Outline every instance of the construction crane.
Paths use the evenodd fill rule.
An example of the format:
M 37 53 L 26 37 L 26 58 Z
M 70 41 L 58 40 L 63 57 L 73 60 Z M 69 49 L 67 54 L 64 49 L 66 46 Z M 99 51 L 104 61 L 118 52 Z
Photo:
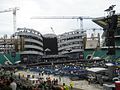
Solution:
M 83 29 L 87 31 L 88 30 L 93 30 L 94 33 L 96 30 L 104 30 L 101 28 L 90 28 L 88 29 Z
M 54 27 L 50 27 L 53 33 L 55 34 L 55 32 L 53 28 Z
M 31 17 L 31 19 L 76 19 L 80 20 L 80 30 L 83 30 L 83 20 L 86 19 L 96 19 L 88 16 L 38 16 L 36 17 Z
M 9 8 L 8 10 L 0 11 L 0 13 L 9 12 L 13 12 L 13 28 L 15 33 L 16 29 L 16 11 L 20 9 L 17 7 L 13 7 L 15 8 Z

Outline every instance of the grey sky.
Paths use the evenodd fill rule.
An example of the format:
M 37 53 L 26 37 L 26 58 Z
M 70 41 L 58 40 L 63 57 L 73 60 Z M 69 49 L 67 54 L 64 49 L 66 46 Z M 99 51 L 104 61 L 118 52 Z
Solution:
M 120 10 L 120 1 L 118 0 L 0 0 L 0 11 L 3 11 L 7 9 L 15 7 L 19 7 L 20 9 L 21 10 L 17 11 L 17 27 L 23 27 L 32 28 L 36 30 L 41 32 L 43 34 L 48 33 L 52 33 L 52 31 L 50 28 L 52 26 L 56 34 L 59 34 L 70 31 L 73 29 L 79 28 L 79 21 L 75 20 L 62 20 L 64 19 L 58 20 L 47 20 L 35 19 L 33 20 L 29 19 L 33 16 L 83 16 L 98 17 L 103 16 L 105 15 L 104 10 L 108 8 L 109 6 L 114 4 L 116 5 L 115 9 L 119 14 Z M 12 34 L 13 32 L 13 17 L 12 12 L 3 12 L 5 13 L 0 13 L 0 31 L 1 29 L 0 35 L 5 34 Z M 99 27 L 95 24 L 90 20 L 84 20 L 84 28 L 90 28 Z

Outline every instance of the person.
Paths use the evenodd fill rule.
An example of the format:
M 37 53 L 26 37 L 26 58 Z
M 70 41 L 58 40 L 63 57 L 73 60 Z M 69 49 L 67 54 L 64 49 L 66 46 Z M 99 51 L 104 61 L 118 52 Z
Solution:
M 67 85 L 64 86 L 66 87 L 65 90 L 69 90 L 69 86 Z
M 74 85 L 72 81 L 71 80 L 70 85 L 71 90 L 73 89 L 73 85 Z
M 64 90 L 69 90 L 69 88 L 67 84 L 66 86 L 64 82 L 63 85 Z
M 12 90 L 11 86 L 10 88 L 10 83 L 11 82 L 7 81 L 4 87 L 1 89 L 0 90 Z
M 63 83 L 63 86 L 64 90 L 66 89 L 65 83 Z
M 58 79 L 55 80 L 55 85 L 58 85 Z
M 10 88 L 11 86 L 12 90 L 17 90 L 17 85 L 13 78 L 11 76 L 10 80 L 11 84 L 10 82 Z
M 43 71 L 42 73 L 42 77 L 44 75 Z
M 88 84 L 90 85 L 91 80 L 92 79 L 88 78 Z
M 61 77 L 59 75 L 59 82 L 61 82 Z

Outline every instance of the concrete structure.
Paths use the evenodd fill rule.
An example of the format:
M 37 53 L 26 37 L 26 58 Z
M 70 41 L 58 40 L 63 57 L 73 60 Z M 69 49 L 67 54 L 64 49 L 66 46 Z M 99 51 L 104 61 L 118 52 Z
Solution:
M 43 38 L 40 32 L 37 31 L 32 29 L 26 28 L 18 28 L 16 34 L 15 32 L 15 37 L 23 38 L 24 39 L 23 42 L 24 40 L 23 44 L 24 42 L 23 47 L 23 51 L 20 52 L 21 56 L 21 58 L 23 61 L 24 62 L 29 62 L 27 63 L 33 62 L 37 62 L 35 61 L 39 59 L 37 58 L 40 58 L 43 54 Z M 27 61 L 28 60 L 30 61 Z
M 13 51 L 14 47 L 14 39 L 12 38 L 8 38 L 4 37 L 2 38 L 1 36 L 0 41 L 0 53 L 11 53 L 9 52 Z
M 86 49 L 84 53 L 84 58 L 87 58 L 87 55 L 90 54 L 94 54 L 93 57 L 99 57 L 103 58 L 107 60 L 110 60 L 115 62 L 119 62 L 120 52 L 120 14 L 118 14 L 117 17 L 117 26 L 115 30 L 114 31 L 115 48 L 115 55 L 107 55 L 108 50 L 108 46 L 106 46 L 106 39 L 107 35 L 106 37 L 107 32 L 107 28 L 106 27 L 108 26 L 108 22 L 105 21 L 109 18 L 111 17 L 109 16 L 105 17 L 101 17 L 94 19 L 93 18 L 93 22 L 94 22 L 103 28 L 105 29 L 103 29 L 104 31 L 102 36 L 103 40 L 103 43 L 101 47 L 96 49 L 97 48 Z
M 44 35 L 43 36 L 43 46 L 44 54 L 47 55 L 57 55 L 58 53 L 58 46 L 57 39 L 57 35 L 53 34 L 46 34 Z
M 84 49 L 83 38 L 86 34 L 85 35 L 84 31 L 76 30 L 74 31 L 69 32 L 59 35 L 58 36 L 58 50 L 59 54 L 68 54 L 71 58 L 78 59 L 80 58 L 80 56 L 82 53 Z
M 20 56 L 18 52 L 15 52 L 15 41 L 19 41 L 19 39 L 14 38 L 11 36 L 12 37 L 7 37 L 7 35 L 4 35 L 4 36 L 0 38 L 0 64 L 13 64 L 17 61 L 20 60 Z

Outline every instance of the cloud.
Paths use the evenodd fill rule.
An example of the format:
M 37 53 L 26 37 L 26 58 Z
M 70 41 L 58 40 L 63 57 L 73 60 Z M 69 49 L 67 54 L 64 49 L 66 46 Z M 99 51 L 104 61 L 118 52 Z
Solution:
M 35 16 L 72 16 L 88 16 L 95 17 L 104 16 L 104 10 L 110 6 L 110 5 L 115 4 L 117 12 L 119 12 L 120 4 L 120 2 L 117 0 L 0 0 L 0 11 L 11 8 L 16 6 L 20 8 L 19 12 L 18 10 L 17 13 L 17 27 L 24 27 L 36 29 L 42 33 L 47 33 L 52 32 L 50 29 L 51 25 L 55 30 L 56 34 L 60 34 L 71 30 L 71 28 L 79 28 L 79 22 L 77 22 L 77 20 L 41 20 L 42 19 L 35 20 L 31 20 L 30 17 Z M 12 12 L 9 12 L 5 13 L 0 13 L 0 25 L 1 31 L 6 30 L 4 31 L 9 32 L 8 34 L 12 33 L 13 27 L 13 17 Z M 84 28 L 88 28 L 99 27 L 92 22 L 93 21 L 88 20 L 84 20 Z

